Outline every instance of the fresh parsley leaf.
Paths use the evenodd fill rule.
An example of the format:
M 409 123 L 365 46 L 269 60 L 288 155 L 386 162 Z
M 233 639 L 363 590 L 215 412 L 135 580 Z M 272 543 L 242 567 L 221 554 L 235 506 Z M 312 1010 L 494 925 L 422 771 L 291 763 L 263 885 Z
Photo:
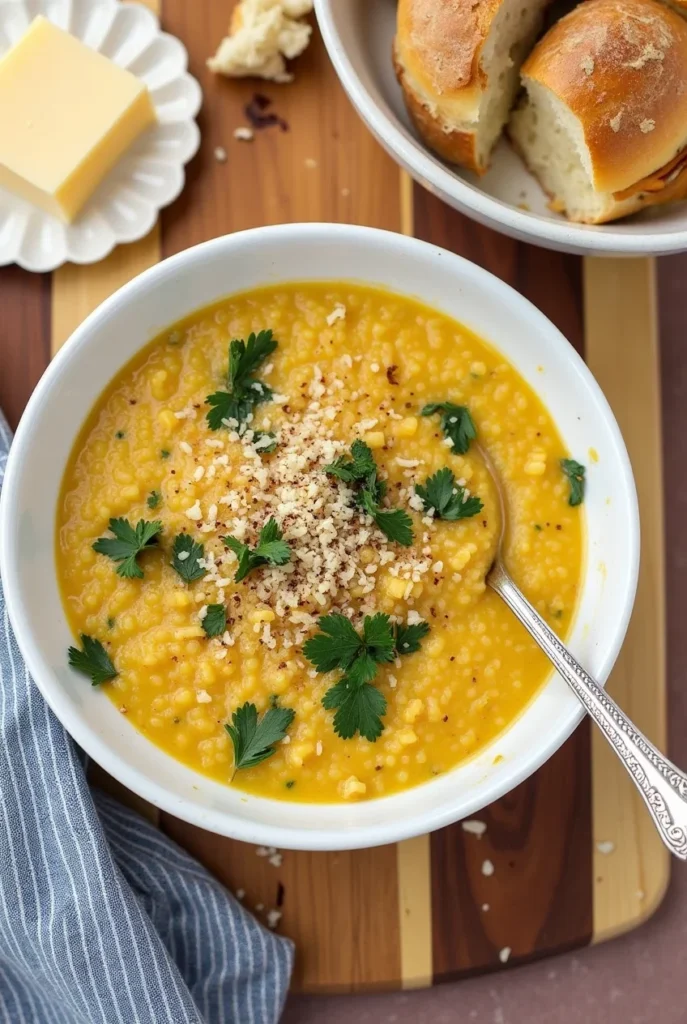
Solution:
M 115 438 L 118 439 L 124 439 L 126 435 L 125 436 L 125 432 L 121 430 L 117 430 L 115 434 Z
M 345 615 L 333 614 L 319 618 L 320 632 L 306 642 L 302 651 L 320 673 L 340 668 L 345 673 L 338 682 L 328 689 L 323 698 L 323 706 L 329 710 L 337 709 L 333 724 L 337 734 L 343 738 L 350 738 L 358 732 L 373 743 L 382 732 L 381 717 L 386 713 L 386 702 L 382 694 L 371 684 L 377 673 L 378 665 L 393 661 L 397 654 L 411 653 L 419 649 L 421 639 L 428 631 L 427 623 L 392 628 L 390 617 L 382 612 L 364 619 L 361 637 Z
M 338 478 L 345 482 L 357 482 L 365 480 L 371 474 L 376 472 L 376 466 L 372 451 L 368 445 L 358 438 L 351 446 L 351 460 L 342 455 L 332 463 L 324 467 L 325 472 Z
M 283 739 L 295 716 L 294 709 L 280 707 L 268 709 L 259 720 L 255 704 L 247 702 L 232 714 L 232 724 L 225 724 L 225 728 L 232 741 L 234 752 L 234 771 L 255 766 L 273 754 L 275 744 Z
M 290 780 L 286 781 L 285 786 L 288 789 L 292 789 L 295 784 L 295 780 Z
M 404 546 L 410 546 L 413 541 L 412 519 L 403 509 L 384 509 L 379 506 L 373 492 L 365 488 L 361 493 L 361 503 L 363 508 L 389 540 L 396 542 Z
M 245 423 L 257 405 L 272 398 L 272 390 L 268 385 L 252 376 L 262 363 L 278 346 L 269 329 L 256 335 L 252 332 L 247 341 L 232 339 L 229 348 L 228 391 L 219 391 L 207 397 L 205 402 L 212 407 L 206 416 L 209 427 L 214 430 L 220 429 L 226 420 L 235 420 L 239 426 Z
M 351 460 L 342 455 L 332 463 L 324 467 L 326 473 L 354 486 L 357 491 L 355 500 L 374 521 L 379 529 L 391 540 L 405 546 L 411 545 L 413 540 L 412 521 L 403 509 L 385 509 L 380 506 L 387 492 L 386 482 L 380 479 L 372 451 L 366 443 L 358 439 L 351 446 Z
M 360 651 L 364 643 L 348 618 L 337 613 L 320 617 L 318 624 L 321 631 L 306 642 L 303 648 L 303 653 L 319 672 L 327 672 L 337 668 L 347 669 Z
M 579 505 L 584 501 L 585 487 L 585 477 L 586 467 L 573 459 L 561 459 L 560 464 L 569 481 L 570 487 L 569 505 L 574 507 Z
M 350 677 L 344 676 L 337 684 L 329 689 L 323 699 L 323 706 L 328 710 L 337 709 L 333 721 L 334 731 L 343 739 L 350 739 L 358 732 L 370 742 L 375 742 L 383 732 L 382 717 L 386 712 L 387 706 L 386 700 L 380 691 L 368 683 L 357 685 L 351 682 Z
M 162 530 L 162 525 L 160 521 L 149 522 L 141 519 L 134 528 L 126 518 L 112 518 L 109 522 L 109 529 L 115 536 L 99 538 L 93 545 L 94 550 L 107 556 L 117 563 L 116 573 L 124 578 L 143 578 L 143 572 L 138 563 L 137 558 L 145 549 L 157 544 L 157 539 Z
M 150 492 L 150 493 L 147 499 L 147 504 L 150 509 L 153 510 L 159 506 L 162 497 L 160 492 L 154 490 Z
M 415 484 L 415 492 L 422 498 L 425 510 L 434 509 L 436 518 L 452 521 L 468 518 L 477 514 L 483 509 L 483 504 L 479 498 L 475 496 L 466 497 L 466 489 L 456 482 L 453 472 L 449 468 L 445 467 L 427 479 L 424 486 Z
M 268 564 L 279 566 L 287 563 L 291 557 L 291 550 L 288 542 L 284 541 L 282 532 L 275 519 L 271 517 L 261 530 L 256 547 L 253 551 L 249 546 L 232 536 L 226 536 L 222 538 L 225 545 L 233 551 L 239 562 L 234 578 L 235 582 L 240 582 L 253 570 L 263 565 Z
M 233 420 L 239 425 L 243 423 L 252 412 L 256 402 L 250 398 L 246 398 L 224 391 L 219 391 L 206 397 L 206 403 L 212 407 L 206 415 L 207 422 L 211 430 L 217 430 L 226 425 L 225 421 Z
M 195 542 L 192 537 L 185 533 L 180 533 L 174 539 L 172 553 L 172 566 L 183 580 L 188 584 L 205 576 L 206 570 L 198 564 L 199 560 L 204 558 L 204 547 L 202 543 Z
M 106 622 L 108 629 L 113 629 L 115 625 L 116 620 L 112 617 L 108 617 L 106 621 Z
M 400 656 L 417 652 L 420 648 L 422 639 L 429 633 L 429 624 L 425 621 L 412 624 L 397 624 L 395 628 L 395 651 Z
M 380 663 L 393 661 L 395 644 L 389 616 L 382 613 L 378 613 L 373 616 L 366 616 L 363 625 L 363 641 L 368 652 L 375 662 Z
M 72 646 L 68 650 L 69 665 L 76 670 L 90 677 L 92 685 L 96 686 L 115 678 L 118 673 L 104 647 L 100 641 L 85 634 L 80 635 L 82 650 Z
M 244 386 L 246 381 L 259 367 L 262 363 L 277 347 L 277 342 L 273 337 L 272 330 L 263 330 L 257 334 L 251 333 L 247 342 L 240 340 L 231 340 L 229 355 L 229 387 L 234 388 Z
M 452 449 L 455 453 L 465 454 L 468 450 L 471 441 L 477 437 L 477 431 L 469 409 L 465 406 L 456 405 L 450 402 L 428 403 L 421 411 L 421 416 L 426 417 L 437 413 L 441 414 L 442 428 L 446 437 L 452 441 Z
M 166 449 L 162 449 L 161 451 L 160 449 L 160 457 L 164 460 L 168 459 L 170 456 L 170 451 Z
M 202 628 L 208 638 L 220 636 L 225 632 L 227 621 L 226 612 L 226 608 L 224 604 L 211 604 L 207 606 L 206 614 L 201 621 Z

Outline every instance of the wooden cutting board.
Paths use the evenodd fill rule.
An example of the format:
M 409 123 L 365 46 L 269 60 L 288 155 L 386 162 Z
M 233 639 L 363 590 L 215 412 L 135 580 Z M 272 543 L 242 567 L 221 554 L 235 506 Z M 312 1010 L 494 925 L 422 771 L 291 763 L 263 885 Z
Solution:
M 165 256 L 216 235 L 262 224 L 310 220 L 348 221 L 413 234 L 466 256 L 512 284 L 543 310 L 586 357 L 614 408 L 630 450 L 639 489 L 643 534 L 641 579 L 634 620 L 609 688 L 649 736 L 663 748 L 666 737 L 660 405 L 653 261 L 585 260 L 521 244 L 481 227 L 444 206 L 402 174 L 367 132 L 344 96 L 318 37 L 297 65 L 297 82 L 287 86 L 219 80 L 207 72 L 204 62 L 226 30 L 231 4 L 217 0 L 163 0 L 163 26 L 184 41 L 204 90 L 201 151 L 190 167 L 186 189 L 145 241 L 120 248 L 96 267 L 66 266 L 49 279 L 8 267 L 0 271 L 2 397 L 13 417 L 49 358 L 89 311 L 119 285 Z M 281 930 L 297 943 L 296 990 L 345 991 L 421 986 L 486 970 L 497 970 L 611 937 L 638 925 L 656 909 L 668 883 L 669 861 L 640 802 L 605 746 L 585 724 L 534 777 L 479 815 L 489 827 L 481 840 L 455 825 L 425 837 L 375 850 L 330 854 L 288 853 L 277 868 L 250 846 L 213 836 L 164 814 L 159 826 L 202 860 L 230 889 L 244 889 L 246 905 L 270 909 L 281 903 Z M 256 91 L 264 95 L 288 127 L 261 130 L 251 143 L 234 140 L 233 129 L 247 123 L 243 108 Z M 480 866 L 487 857 L 496 866 L 492 877 L 484 877 Z M 216 160 L 217 146 L 228 152 L 226 163 Z M 504 965 L 498 953 L 507 947 L 513 951 Z

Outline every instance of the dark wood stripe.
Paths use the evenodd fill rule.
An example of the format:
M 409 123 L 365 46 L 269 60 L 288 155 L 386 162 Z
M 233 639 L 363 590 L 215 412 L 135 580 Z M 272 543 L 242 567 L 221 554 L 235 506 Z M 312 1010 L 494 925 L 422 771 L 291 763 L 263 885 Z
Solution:
M 593 897 L 592 872 L 590 730 L 586 721 L 563 747 L 534 777 L 478 815 L 489 827 L 481 840 L 456 825 L 433 834 L 431 844 L 434 981 L 442 981 L 498 967 L 500 949 L 511 947 L 510 965 L 590 943 L 592 932 Z M 503 237 L 449 209 L 417 185 L 414 192 L 415 235 L 473 260 L 516 288 L 547 314 L 578 350 L 583 350 L 581 262 L 577 257 L 545 251 Z M 481 869 L 486 859 L 494 863 L 494 874 L 486 878 Z
M 35 386 L 48 364 L 50 357 L 50 275 L 31 274 L 16 266 L 0 268 L 0 397 L 0 407 L 14 430 Z

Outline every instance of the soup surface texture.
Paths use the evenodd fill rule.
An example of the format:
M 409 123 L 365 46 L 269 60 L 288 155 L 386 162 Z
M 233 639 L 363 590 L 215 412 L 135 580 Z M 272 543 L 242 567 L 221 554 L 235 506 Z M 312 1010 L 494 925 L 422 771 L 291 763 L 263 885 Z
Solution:
M 583 507 L 573 507 L 561 460 L 567 456 L 553 419 L 527 383 L 494 349 L 455 321 L 406 297 L 348 283 L 299 283 L 246 292 L 195 313 L 155 339 L 127 365 L 101 396 L 78 438 L 65 475 L 58 512 L 57 564 L 66 611 L 75 636 L 85 634 L 101 642 L 118 674 L 101 687 L 134 726 L 174 757 L 210 777 L 257 794 L 288 800 L 333 801 L 378 797 L 427 781 L 480 750 L 516 718 L 549 675 L 547 662 L 505 606 L 484 584 L 499 532 L 498 501 L 476 443 L 487 448 L 507 487 L 511 512 L 506 562 L 527 597 L 563 637 L 574 616 L 583 567 Z M 234 772 L 234 745 L 224 725 L 248 701 L 261 716 L 271 708 L 293 709 L 293 718 L 271 756 Z M 307 645 L 330 613 L 343 613 L 361 635 L 365 618 L 382 612 L 380 647 L 370 643 L 350 682 L 346 660 L 362 652 L 340 651 L 337 666 L 326 671 Z M 122 574 L 122 561 L 92 548 L 116 518 L 161 523 L 161 530 L 134 559 L 143 576 Z M 242 374 L 249 400 L 232 404 L 227 375 L 229 341 L 271 329 L 277 347 Z M 403 650 L 395 630 L 414 625 L 413 642 Z M 261 529 L 272 519 L 277 531 L 257 553 Z M 225 420 L 211 429 L 208 411 Z M 322 701 L 343 676 L 342 690 Z

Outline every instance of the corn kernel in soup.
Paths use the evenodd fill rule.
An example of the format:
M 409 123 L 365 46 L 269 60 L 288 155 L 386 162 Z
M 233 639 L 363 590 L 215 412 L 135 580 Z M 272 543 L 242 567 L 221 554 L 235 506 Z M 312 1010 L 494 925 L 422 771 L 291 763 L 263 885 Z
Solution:
M 499 533 L 498 497 L 470 433 L 471 422 L 503 478 L 512 511 L 506 559 L 517 583 L 557 632 L 565 637 L 575 612 L 583 567 L 583 511 L 568 504 L 569 486 L 559 462 L 567 454 L 551 416 L 522 377 L 500 354 L 457 322 L 408 298 L 354 284 L 291 284 L 240 294 L 195 313 L 155 339 L 124 368 L 99 399 L 79 437 L 66 471 L 58 512 L 57 559 L 64 602 L 72 630 L 99 639 L 119 674 L 101 687 L 131 723 L 170 755 L 205 775 L 262 796 L 305 801 L 350 801 L 382 796 L 423 783 L 475 754 L 513 723 L 550 673 L 546 660 L 499 598 L 484 585 Z M 350 669 L 319 670 L 303 648 L 318 632 L 319 618 L 341 612 L 361 637 L 365 618 L 383 614 L 382 629 L 421 628 L 416 650 L 393 650 L 354 669 L 370 701 L 349 739 L 335 732 L 336 701 L 323 699 Z M 275 707 L 294 711 L 283 739 L 269 739 L 273 754 L 235 772 L 235 749 L 225 726 L 246 702 L 261 716 Z M 143 575 L 122 575 L 124 562 L 93 548 L 114 519 L 160 521 L 161 532 L 131 557 Z M 244 376 L 249 398 L 243 408 L 231 404 L 227 381 L 228 342 L 270 329 L 278 345 Z M 324 467 L 354 464 L 354 441 L 377 473 L 347 480 Z M 399 543 L 401 521 L 412 534 L 412 543 Z M 271 519 L 275 528 L 262 548 L 259 537 Z M 216 413 L 212 430 L 205 414 Z

